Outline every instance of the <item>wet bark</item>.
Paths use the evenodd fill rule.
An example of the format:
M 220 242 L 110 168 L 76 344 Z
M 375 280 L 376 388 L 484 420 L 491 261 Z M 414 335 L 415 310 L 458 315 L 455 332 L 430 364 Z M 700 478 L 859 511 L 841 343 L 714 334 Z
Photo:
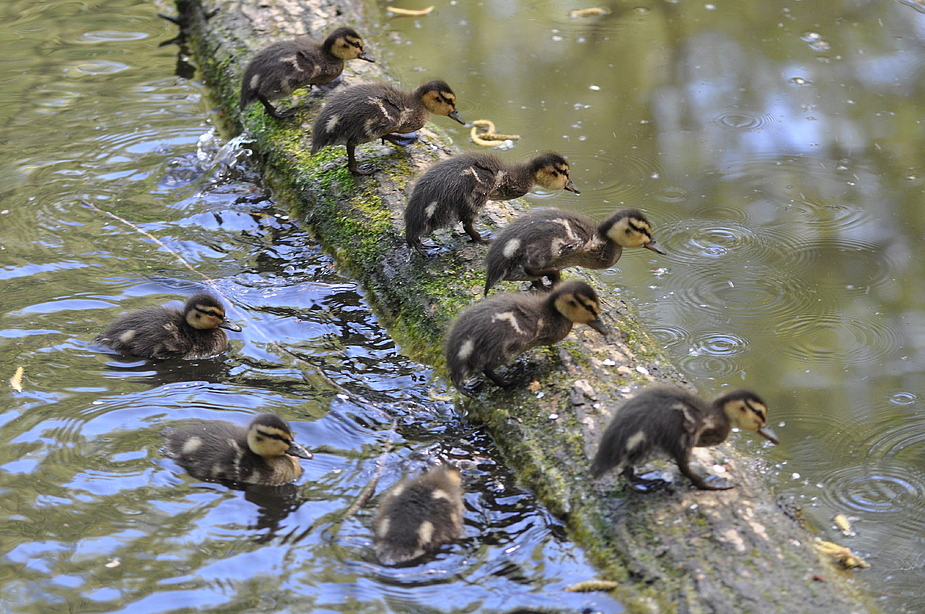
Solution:
M 488 427 L 509 463 L 546 506 L 566 521 L 571 535 L 601 570 L 601 577 L 620 582 L 617 595 L 631 611 L 697 613 L 788 612 L 871 612 L 868 598 L 854 584 L 854 577 L 821 560 L 809 544 L 812 538 L 763 485 L 757 462 L 739 456 L 730 444 L 696 452 L 700 465 L 726 465 L 738 487 L 730 491 L 697 492 L 678 474 L 674 490 L 643 495 L 625 492 L 613 476 L 594 483 L 589 477 L 589 459 L 613 411 L 636 389 L 657 381 L 690 386 L 662 354 L 624 302 L 602 293 L 611 338 L 604 339 L 586 327 L 577 327 L 563 344 L 528 354 L 525 385 L 511 389 L 486 388 L 477 400 L 459 398 L 460 408 Z M 473 245 L 458 231 L 437 233 L 442 255 L 425 262 L 411 255 L 402 236 L 402 209 L 414 177 L 434 161 L 454 152 L 433 121 L 422 133 L 422 141 L 405 149 L 374 143 L 358 148 L 359 163 L 373 162 L 383 170 L 370 177 L 355 178 L 346 172 L 343 147 L 331 148 L 312 158 L 309 154 L 311 121 L 324 99 L 316 91 L 299 97 L 304 107 L 295 121 L 282 122 L 266 117 L 258 103 L 241 113 L 238 109 L 239 80 L 247 60 L 257 48 L 273 40 L 306 33 L 318 39 L 338 25 L 352 25 L 363 35 L 374 58 L 377 42 L 361 0 L 178 0 L 179 13 L 202 75 L 212 89 L 219 113 L 231 133 L 249 132 L 273 188 L 315 232 L 317 238 L 363 286 L 382 319 L 407 355 L 443 369 L 440 347 L 443 332 L 457 311 L 482 295 L 484 246 Z M 353 61 L 345 69 L 345 80 L 389 79 L 382 65 Z M 500 226 L 523 210 L 523 203 L 492 203 L 486 213 L 490 225 Z

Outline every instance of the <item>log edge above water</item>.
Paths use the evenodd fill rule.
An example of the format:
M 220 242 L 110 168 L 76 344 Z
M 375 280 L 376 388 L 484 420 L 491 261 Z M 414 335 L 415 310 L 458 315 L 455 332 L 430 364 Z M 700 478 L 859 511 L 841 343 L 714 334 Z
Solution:
M 668 361 L 625 303 L 602 291 L 605 321 L 613 332 L 607 340 L 585 327 L 576 327 L 565 343 L 530 353 L 529 386 L 510 390 L 488 389 L 478 399 L 461 401 L 470 417 L 484 423 L 523 484 L 533 489 L 542 503 L 566 522 L 572 538 L 581 545 L 605 578 L 620 583 L 615 595 L 633 612 L 689 613 L 802 612 L 843 614 L 878 611 L 853 574 L 835 569 L 809 546 L 813 536 L 799 525 L 762 482 L 759 462 L 741 457 L 729 444 L 696 451 L 700 463 L 727 465 L 738 487 L 730 491 L 708 492 L 692 490 L 682 478 L 674 491 L 641 495 L 625 493 L 613 475 L 593 483 L 588 476 L 589 459 L 613 411 L 639 387 L 657 382 L 691 386 Z M 239 78 L 253 51 L 270 41 L 305 34 L 320 39 L 337 25 L 353 26 L 364 38 L 374 58 L 379 43 L 366 15 L 367 3 L 354 0 L 176 0 L 198 66 L 215 99 L 217 114 L 229 132 L 252 134 L 252 147 L 263 160 L 268 182 L 347 272 L 359 280 L 375 310 L 405 353 L 442 371 L 441 335 L 458 310 L 482 296 L 484 248 L 446 231 L 436 235 L 444 254 L 426 263 L 410 255 L 402 235 L 402 210 L 412 180 L 432 163 L 455 152 L 450 141 L 438 128 L 443 118 L 435 118 L 422 132 L 422 141 L 403 150 L 373 143 L 357 148 L 360 162 L 373 162 L 383 170 L 370 177 L 355 178 L 346 171 L 343 147 L 330 148 L 310 158 L 310 125 L 324 98 L 315 91 L 298 97 L 305 107 L 296 121 L 282 123 L 266 116 L 259 104 L 238 111 Z M 382 65 L 353 61 L 343 71 L 347 82 L 369 79 L 390 80 Z M 496 229 L 526 209 L 522 202 L 490 203 L 485 216 Z M 453 87 L 452 75 L 431 75 L 443 79 Z

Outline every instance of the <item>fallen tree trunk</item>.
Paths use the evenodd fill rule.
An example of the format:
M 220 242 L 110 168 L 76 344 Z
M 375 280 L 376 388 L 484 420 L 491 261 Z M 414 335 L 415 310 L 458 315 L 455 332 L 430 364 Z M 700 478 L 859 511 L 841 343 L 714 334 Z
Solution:
M 733 491 L 707 492 L 689 489 L 685 480 L 675 491 L 641 495 L 623 492 L 612 477 L 595 484 L 588 476 L 589 458 L 613 411 L 636 389 L 656 381 L 687 385 L 636 321 L 627 305 L 604 296 L 605 321 L 613 332 L 608 340 L 581 326 L 561 345 L 536 352 L 530 368 L 532 383 L 526 388 L 486 390 L 479 398 L 464 403 L 470 417 L 485 424 L 517 474 L 555 514 L 566 520 L 571 535 L 601 570 L 601 577 L 619 582 L 615 595 L 633 611 L 698 613 L 787 612 L 870 612 L 868 603 L 849 576 L 821 560 L 808 543 L 813 539 L 775 500 L 762 483 L 753 463 L 741 460 L 728 445 L 698 452 L 701 463 L 728 465 L 738 486 Z M 273 40 L 306 33 L 318 39 L 337 25 L 351 25 L 367 36 L 371 29 L 362 27 L 363 2 L 355 0 L 177 0 L 182 23 L 229 130 L 253 134 L 253 146 L 264 160 L 268 181 L 314 231 L 318 239 L 360 283 L 390 331 L 408 355 L 442 369 L 441 336 L 455 314 L 482 294 L 484 248 L 440 235 L 452 248 L 426 263 L 410 256 L 402 236 L 402 213 L 410 182 L 435 160 L 453 153 L 446 138 L 427 128 L 421 142 L 402 151 L 375 143 L 359 148 L 359 159 L 373 157 L 382 170 L 371 177 L 354 178 L 346 171 L 343 148 L 330 148 L 310 158 L 310 123 L 324 98 L 312 93 L 298 121 L 282 122 L 267 117 L 258 104 L 238 112 L 238 89 L 245 62 L 257 48 Z M 490 203 L 486 215 L 498 227 L 522 211 L 522 203 Z M 353 61 L 344 72 L 348 82 L 364 77 L 388 79 L 381 66 Z

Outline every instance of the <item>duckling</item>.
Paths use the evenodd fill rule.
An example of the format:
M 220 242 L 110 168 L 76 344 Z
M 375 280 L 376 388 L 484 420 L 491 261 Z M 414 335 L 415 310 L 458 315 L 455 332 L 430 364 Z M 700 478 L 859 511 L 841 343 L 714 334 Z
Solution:
M 489 243 L 471 225 L 488 200 L 507 200 L 523 196 L 536 184 L 551 190 L 565 189 L 576 194 L 581 194 L 569 177 L 569 166 L 565 159 L 554 153 L 541 154 L 524 163 L 506 164 L 492 154 L 477 152 L 460 154 L 436 163 L 428 169 L 416 184 L 405 211 L 406 239 L 408 245 L 424 255 L 420 237 L 437 229 L 461 221 L 466 232 L 474 242 Z
M 297 458 L 312 459 L 312 454 L 294 440 L 292 430 L 284 420 L 274 414 L 265 413 L 255 416 L 246 428 L 226 421 L 207 421 L 174 429 L 165 429 L 166 445 L 164 450 L 165 456 L 174 459 L 189 473 L 199 479 L 249 484 L 278 485 L 294 481 L 301 475 L 302 469 Z
M 417 477 L 404 479 L 385 493 L 373 522 L 375 552 L 380 561 L 390 565 L 409 561 L 436 550 L 443 544 L 454 541 L 462 535 L 464 506 L 460 472 L 455 468 L 445 466 L 435 468 Z
M 221 328 L 237 332 L 242 330 L 238 325 L 226 318 L 223 306 L 217 299 L 206 293 L 198 293 L 188 299 L 182 311 L 167 307 L 151 307 L 127 314 L 118 319 L 96 338 L 95 343 L 126 354 L 149 359 L 173 359 L 177 358 L 194 359 L 210 357 L 225 351 L 227 347 L 227 336 Z
M 501 294 L 467 307 L 456 319 L 449 330 L 444 347 L 450 377 L 459 391 L 468 396 L 474 396 L 473 390 L 465 385 L 465 381 L 480 370 L 498 386 L 510 386 L 513 382 L 500 377 L 494 370 L 528 349 L 541 345 L 552 345 L 566 337 L 574 323 L 585 323 L 605 336 L 608 332 L 601 320 L 599 299 L 593 288 L 583 281 L 569 281 L 558 286 L 551 292 L 544 295 L 517 293 Z
M 582 266 L 594 269 L 604 269 L 613 266 L 621 256 L 624 247 L 643 247 L 660 254 L 666 254 L 653 238 L 650 225 L 646 217 L 637 209 L 621 209 L 599 224 L 588 216 L 553 208 L 531 211 L 516 219 L 502 230 L 486 255 L 486 274 L 485 295 L 500 280 L 531 280 L 536 288 L 544 288 L 542 277 L 548 278 L 553 285 L 559 282 L 561 267 Z
M 269 101 L 288 97 L 296 89 L 307 86 L 328 84 L 341 76 L 345 61 L 355 59 L 375 62 L 365 53 L 362 39 L 352 28 L 342 27 L 335 30 L 320 44 L 305 36 L 270 44 L 258 51 L 248 64 L 243 74 L 240 98 L 240 110 L 244 110 L 255 100 L 259 100 L 269 115 L 278 119 L 284 119 L 292 115 L 294 110 L 280 112 Z
M 425 126 L 429 113 L 447 116 L 464 125 L 465 123 L 456 109 L 456 96 L 444 81 L 429 81 L 412 92 L 406 92 L 382 83 L 368 83 L 352 86 L 332 96 L 316 118 L 313 129 L 311 154 L 315 154 L 326 146 L 342 144 L 346 146 L 349 172 L 360 175 L 372 174 L 375 170 L 362 170 L 356 165 L 355 146 L 380 138 L 399 145 L 405 145 L 414 141 L 406 135 Z
M 712 483 L 695 473 L 688 464 L 692 448 L 718 445 L 725 440 L 733 427 L 758 433 L 773 443 L 778 444 L 777 437 L 767 425 L 767 407 L 760 397 L 748 390 L 737 390 L 724 395 L 709 403 L 682 389 L 674 387 L 654 387 L 642 391 L 619 408 L 604 434 L 592 464 L 591 473 L 596 478 L 612 468 L 620 471 L 634 490 L 643 491 L 665 484 L 663 480 L 647 480 L 636 475 L 634 468 L 659 455 L 666 455 L 674 460 L 679 468 L 698 488 L 706 490 L 722 490 L 732 488 L 732 484 L 720 478 Z

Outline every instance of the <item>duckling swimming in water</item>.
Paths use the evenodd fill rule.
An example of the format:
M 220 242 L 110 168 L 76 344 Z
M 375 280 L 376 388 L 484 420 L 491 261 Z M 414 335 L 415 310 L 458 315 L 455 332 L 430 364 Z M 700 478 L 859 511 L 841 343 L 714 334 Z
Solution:
M 460 472 L 456 468 L 441 466 L 416 477 L 404 479 L 385 493 L 373 522 L 375 551 L 379 560 L 385 564 L 396 564 L 409 561 L 436 550 L 443 544 L 454 541 L 462 535 L 464 506 Z
M 562 189 L 581 194 L 569 177 L 569 165 L 565 159 L 554 153 L 541 154 L 524 163 L 507 164 L 490 153 L 470 152 L 453 156 L 430 167 L 416 183 L 404 214 L 406 225 L 405 233 L 408 245 L 424 255 L 420 237 L 437 229 L 461 221 L 466 232 L 474 242 L 489 243 L 472 226 L 474 220 L 489 200 L 507 200 L 523 196 L 536 184 L 550 190 Z
M 227 347 L 227 336 L 221 328 L 237 332 L 242 330 L 238 325 L 226 318 L 223 306 L 217 299 L 206 293 L 198 293 L 188 299 L 182 311 L 167 307 L 151 307 L 127 314 L 118 319 L 96 338 L 95 343 L 126 354 L 149 359 L 174 359 L 178 358 L 195 359 L 210 357 L 225 351 Z
M 624 403 L 617 411 L 603 435 L 590 471 L 595 479 L 610 469 L 620 471 L 634 490 L 645 491 L 665 483 L 661 480 L 647 480 L 636 475 L 634 468 L 661 454 L 673 459 L 679 468 L 698 488 L 706 490 L 720 490 L 732 488 L 732 484 L 720 479 L 712 483 L 695 473 L 689 465 L 691 448 L 717 445 L 725 440 L 733 427 L 758 433 L 775 444 L 779 442 L 772 430 L 767 427 L 767 407 L 760 397 L 748 390 L 737 390 L 726 394 L 709 403 L 682 389 L 673 387 L 655 387 L 644 390 Z
M 175 460 L 189 473 L 199 479 L 250 484 L 281 485 L 295 480 L 303 473 L 298 458 L 311 459 L 312 455 L 302 446 L 296 443 L 291 429 L 285 421 L 274 414 L 265 413 L 255 416 L 246 428 L 229 422 L 221 421 L 205 421 L 198 424 L 165 430 L 166 444 L 164 451 L 166 456 Z
M 536 288 L 544 288 L 542 278 L 546 277 L 554 285 L 560 281 L 560 269 L 571 266 L 582 266 L 594 269 L 604 269 L 613 266 L 619 259 L 624 247 L 642 247 L 660 254 L 665 253 L 653 238 L 650 225 L 646 217 L 637 209 L 623 209 L 616 212 L 600 224 L 587 216 L 555 208 L 536 209 L 516 219 L 502 230 L 486 255 L 486 274 L 485 295 L 500 280 L 530 280 Z
M 383 83 L 368 83 L 352 86 L 332 96 L 322 109 L 315 121 L 313 129 L 311 155 L 315 154 L 324 147 L 342 144 L 347 148 L 348 168 L 353 174 L 364 175 L 372 174 L 375 170 L 362 170 L 356 165 L 355 146 L 381 138 L 402 146 L 412 142 L 407 135 L 424 127 L 430 113 L 447 116 L 462 124 L 466 124 L 456 110 L 456 96 L 444 81 L 432 81 L 424 84 L 412 92 L 406 92 Z
M 296 89 L 307 86 L 328 84 L 341 76 L 345 61 L 355 59 L 375 62 L 365 54 L 363 39 L 351 28 L 342 27 L 335 30 L 320 44 L 305 36 L 273 43 L 259 50 L 246 67 L 242 80 L 239 109 L 244 110 L 255 100 L 259 100 L 268 114 L 277 119 L 284 119 L 292 115 L 294 109 L 284 112 L 278 111 L 269 101 L 289 97 Z
M 558 286 L 545 295 L 518 293 L 501 294 L 468 306 L 451 325 L 444 348 L 450 377 L 459 391 L 471 397 L 475 392 L 464 384 L 469 377 L 481 371 L 498 386 L 508 386 L 514 383 L 501 377 L 493 371 L 528 349 L 541 345 L 552 345 L 566 337 L 574 323 L 585 323 L 605 336 L 608 332 L 600 318 L 600 306 L 598 296 L 592 287 L 581 281 L 569 281 Z

